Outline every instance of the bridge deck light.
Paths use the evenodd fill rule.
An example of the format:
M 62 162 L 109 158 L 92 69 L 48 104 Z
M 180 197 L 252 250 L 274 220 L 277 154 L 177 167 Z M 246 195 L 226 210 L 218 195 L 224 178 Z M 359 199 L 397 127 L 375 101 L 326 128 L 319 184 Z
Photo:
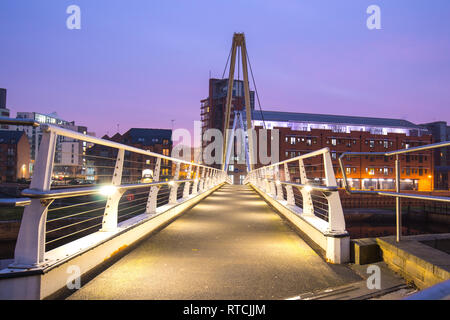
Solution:
M 106 196 L 110 196 L 114 194 L 117 190 L 117 187 L 116 187 L 112 185 L 105 185 L 100 188 L 100 194 Z
M 312 191 L 312 187 L 309 185 L 307 185 L 304 187 L 305 191 L 310 192 Z
M 168 185 L 173 186 L 174 185 L 174 181 L 170 181 L 169 183 L 168 181 Z

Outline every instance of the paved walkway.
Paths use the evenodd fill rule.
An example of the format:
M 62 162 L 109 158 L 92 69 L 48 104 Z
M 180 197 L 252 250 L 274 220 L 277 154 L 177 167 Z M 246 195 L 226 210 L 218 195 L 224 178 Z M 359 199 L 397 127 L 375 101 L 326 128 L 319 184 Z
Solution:
M 338 286 L 361 280 L 359 276 L 346 266 L 330 265 L 324 262 L 250 187 L 225 185 L 164 229 L 147 239 L 139 246 L 74 293 L 69 299 L 284 299 L 315 290 Z

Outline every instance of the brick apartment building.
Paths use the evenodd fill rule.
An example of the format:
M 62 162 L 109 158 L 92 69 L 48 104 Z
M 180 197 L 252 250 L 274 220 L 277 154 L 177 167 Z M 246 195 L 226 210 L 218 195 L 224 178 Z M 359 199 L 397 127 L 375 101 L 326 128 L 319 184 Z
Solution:
M 201 100 L 202 137 L 207 129 L 217 129 L 222 130 L 224 125 L 225 111 L 228 88 L 228 79 L 209 79 L 209 94 L 208 98 Z M 244 86 L 244 82 L 241 80 L 234 80 L 233 86 L 232 105 L 231 110 L 230 127 L 233 126 L 235 111 L 245 111 Z M 231 159 L 230 164 L 233 172 L 232 177 L 235 181 L 240 181 L 241 184 L 246 171 L 246 164 L 239 164 L 237 158 L 234 159 Z M 250 106 L 252 110 L 254 110 L 255 92 L 250 90 Z M 208 143 L 202 139 L 202 149 L 204 149 Z M 215 165 L 215 167 L 220 168 L 220 165 Z M 234 153 L 236 155 L 236 149 Z
M 172 148 L 172 130 L 160 129 L 132 128 L 122 135 L 118 133 L 111 137 L 106 135 L 102 138 L 105 139 L 168 156 L 170 156 Z M 117 149 L 99 145 L 95 145 L 86 151 L 87 164 L 87 180 L 91 180 L 99 182 L 107 182 L 111 180 L 113 169 L 117 155 Z M 125 151 L 125 158 L 122 181 L 125 183 L 139 182 L 153 177 L 153 171 L 157 160 L 153 157 L 148 157 L 141 154 Z M 170 161 L 162 159 L 161 163 L 160 180 L 167 180 L 171 178 L 172 174 L 172 167 Z
M 332 160 L 338 182 L 342 186 L 342 175 L 337 160 L 343 152 L 383 152 L 413 147 L 433 143 L 433 137 L 426 127 L 414 124 L 407 120 L 363 117 L 269 111 L 254 110 L 254 92 L 250 92 L 253 125 L 259 137 L 259 130 L 264 127 L 268 129 L 279 129 L 279 157 L 280 161 L 329 146 L 332 153 Z M 364 156 L 362 157 L 348 157 L 344 159 L 345 168 L 351 187 L 359 189 L 394 189 L 394 157 L 374 156 Z M 401 185 L 403 190 L 431 190 L 434 182 L 433 161 L 434 154 L 430 151 L 400 156 L 401 166 Z M 208 128 L 223 130 L 228 79 L 209 79 L 209 97 L 201 101 L 202 135 Z M 230 127 L 233 125 L 234 111 L 243 111 L 245 120 L 243 89 L 243 82 L 235 80 L 233 91 L 232 112 Z M 246 173 L 246 165 L 239 164 L 236 157 L 230 160 L 227 170 L 230 177 L 235 183 L 242 183 Z M 313 165 L 307 170 L 313 170 L 308 174 L 314 179 L 320 179 L 322 174 L 319 168 L 315 169 Z M 270 143 L 266 144 L 270 155 Z M 203 141 L 203 148 L 208 143 Z M 260 166 L 259 162 L 256 167 Z
M 209 79 L 209 94 L 208 98 L 201 100 L 202 136 L 206 130 L 211 128 L 222 129 L 224 124 L 226 100 L 228 88 L 228 79 Z M 241 111 L 245 110 L 244 91 L 244 84 L 242 80 L 234 80 L 233 89 L 233 93 L 231 115 L 230 126 L 233 126 L 234 111 Z M 251 109 L 254 110 L 254 91 L 250 91 L 250 101 Z
M 15 182 L 19 179 L 30 179 L 30 146 L 25 132 L 21 131 L 6 131 L 0 130 L 0 182 Z
M 279 129 L 279 160 L 281 161 L 311 152 L 326 147 L 330 148 L 333 165 L 338 183 L 342 187 L 342 173 L 339 166 L 338 159 L 343 152 L 384 152 L 414 147 L 432 143 L 433 137 L 427 130 L 406 120 L 332 115 L 296 113 L 269 111 L 258 112 L 254 111 L 252 115 L 253 123 L 257 132 L 262 128 L 263 117 L 267 129 Z M 379 189 L 386 190 L 395 188 L 395 176 L 394 157 L 374 156 L 348 156 L 343 159 L 345 169 L 351 187 L 357 189 Z M 430 150 L 400 156 L 401 168 L 401 186 L 403 190 L 412 190 L 427 191 L 433 188 L 433 154 Z M 305 160 L 308 178 L 319 180 L 323 177 L 323 168 L 319 159 Z M 299 179 L 297 171 L 297 177 L 293 172 L 293 179 Z

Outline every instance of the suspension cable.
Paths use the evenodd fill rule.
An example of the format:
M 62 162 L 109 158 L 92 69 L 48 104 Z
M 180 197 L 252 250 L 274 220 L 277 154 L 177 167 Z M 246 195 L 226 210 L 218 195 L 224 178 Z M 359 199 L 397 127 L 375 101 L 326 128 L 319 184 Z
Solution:
M 232 48 L 231 48 L 228 56 L 224 70 L 222 75 L 222 79 L 224 79 L 225 73 L 230 59 L 232 51 Z
M 265 128 L 266 130 L 266 126 L 262 110 L 259 96 L 254 77 L 250 60 L 247 50 L 246 49 L 246 54 L 249 66 L 254 88 L 255 88 L 255 92 L 257 97 L 258 103 L 259 108 L 263 123 L 264 130 Z

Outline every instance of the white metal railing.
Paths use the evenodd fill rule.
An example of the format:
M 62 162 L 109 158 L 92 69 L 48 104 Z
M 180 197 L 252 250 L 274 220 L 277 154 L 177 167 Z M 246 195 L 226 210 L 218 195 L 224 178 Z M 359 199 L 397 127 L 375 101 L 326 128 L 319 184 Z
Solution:
M 84 236 L 88 232 L 116 232 L 122 220 L 142 215 L 144 219 L 148 219 L 215 187 L 229 180 L 224 171 L 203 165 L 174 158 L 149 151 L 107 140 L 98 138 L 55 126 L 40 124 L 43 134 L 36 160 L 30 188 L 23 191 L 21 199 L 1 199 L 0 206 L 25 206 L 15 250 L 14 263 L 9 267 L 26 268 L 39 266 L 45 263 L 48 247 L 55 248 Z M 101 159 L 100 165 L 94 161 L 94 167 L 111 170 L 110 174 L 98 179 L 99 185 L 82 186 L 63 188 L 52 188 L 52 178 L 55 165 L 55 156 L 58 137 L 64 137 L 106 148 L 114 154 L 115 158 L 102 155 L 91 155 L 96 159 Z M 127 172 L 129 176 L 143 171 L 144 165 L 153 167 L 152 176 L 147 182 L 136 178 L 133 183 L 124 183 L 125 180 L 134 181 L 125 178 Z M 38 126 L 35 122 L 11 120 L 9 124 Z M 167 168 L 165 181 L 162 181 L 161 167 Z M 145 157 L 146 161 L 135 161 L 136 157 Z M 104 165 L 103 161 L 111 161 L 114 165 Z M 127 161 L 135 167 L 126 166 Z
M 450 141 L 440 142 L 406 149 L 384 152 L 344 152 L 338 159 L 343 178 L 343 186 L 348 194 L 366 194 L 392 197 L 396 197 L 396 204 L 395 208 L 396 214 L 396 241 L 400 243 L 402 236 L 402 212 L 401 199 L 404 198 L 408 199 L 425 200 L 443 202 L 450 202 L 450 197 L 402 193 L 400 186 L 401 176 L 400 172 L 401 168 L 400 155 L 439 148 L 450 147 Z M 395 156 L 395 192 L 389 191 L 353 190 L 349 187 L 347 175 L 343 161 L 344 158 L 350 156 L 364 156 L 362 155 L 379 156 L 383 156 L 387 157 L 391 156 Z
M 349 236 L 346 230 L 345 221 L 329 149 L 324 148 L 313 152 L 253 170 L 247 175 L 245 182 L 250 184 L 258 191 L 273 205 L 311 239 L 325 250 L 327 260 L 334 263 L 343 263 L 349 261 Z
M 327 231 L 335 233 L 346 233 L 344 216 L 338 192 L 338 189 L 330 155 L 329 148 L 324 148 L 316 151 L 280 162 L 262 167 L 249 172 L 245 182 L 250 183 L 277 200 L 284 203 L 295 210 L 293 211 L 302 216 L 316 216 L 327 223 Z

